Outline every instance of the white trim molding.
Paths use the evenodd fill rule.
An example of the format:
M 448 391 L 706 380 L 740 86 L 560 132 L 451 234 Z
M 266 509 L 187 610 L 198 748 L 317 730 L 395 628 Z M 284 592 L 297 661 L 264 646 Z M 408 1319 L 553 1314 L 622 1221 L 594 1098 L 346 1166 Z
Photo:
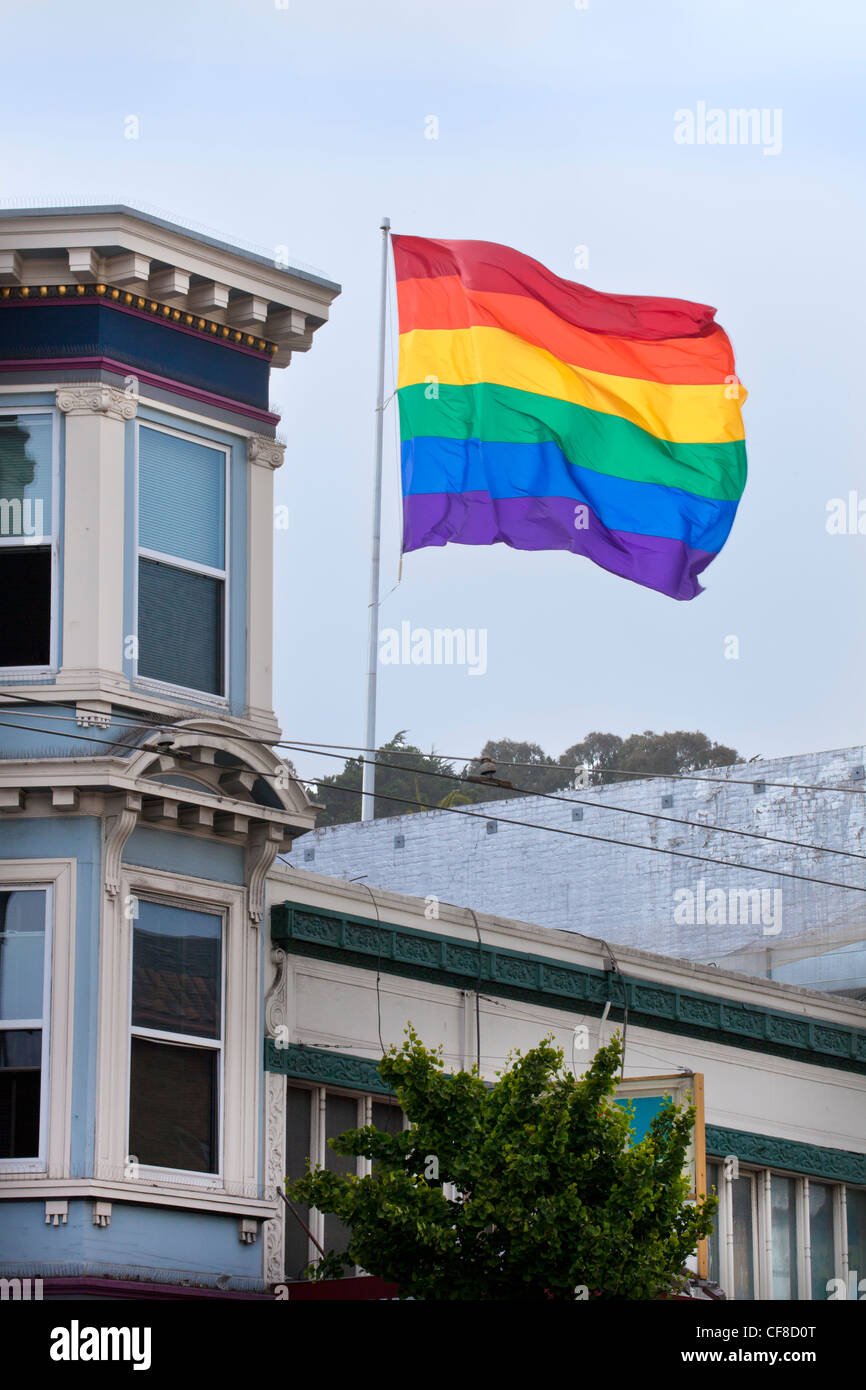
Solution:
M 128 793 L 121 797 L 117 813 L 106 817 L 104 823 L 104 880 L 105 890 L 111 898 L 115 897 L 120 887 L 121 866 L 123 851 L 131 833 L 136 826 L 142 806 L 142 796 L 132 793 Z
M 285 1209 L 279 1194 L 285 1179 L 286 1108 L 287 1079 L 284 1075 L 268 1071 L 265 1077 L 264 1165 L 265 1169 L 265 1196 L 274 1198 L 278 1203 L 275 1215 L 265 1223 L 263 1233 L 263 1277 L 271 1284 L 284 1279 Z M 264 1002 L 264 1023 L 266 1036 L 274 1038 L 278 1044 L 288 1042 L 290 1034 L 290 1016 L 294 1011 L 294 971 L 291 957 L 280 947 L 274 946 L 270 953 L 272 977 Z
M 48 1030 L 48 1061 L 43 1083 L 48 1089 L 48 1102 L 39 1122 L 47 1125 L 47 1136 L 40 1135 L 40 1147 L 45 1160 L 39 1166 L 20 1160 L 0 1160 L 0 1195 L 8 1196 L 10 1184 L 22 1183 L 28 1192 L 32 1183 L 69 1175 L 70 1168 L 73 1031 L 76 876 L 76 859 L 31 859 L 0 862 L 0 890 L 9 892 L 16 887 L 48 888 L 50 922 L 46 939 L 50 944 L 45 961 L 50 1002 L 43 1026 Z
M 268 874 L 283 842 L 284 833 L 283 826 L 270 822 L 255 824 L 250 828 L 245 849 L 245 872 L 248 894 L 248 911 L 250 920 L 256 928 L 261 922 L 264 909 L 265 888 Z
M 258 981 L 260 937 L 249 930 L 247 894 L 243 886 L 190 878 L 180 873 L 126 866 L 121 871 L 118 893 L 104 892 L 100 948 L 95 1180 L 111 1185 L 117 1199 L 135 1200 L 137 1195 L 157 1189 L 177 1194 L 176 1206 L 192 1202 L 198 1208 L 224 1209 L 226 1199 L 256 1201 L 259 1193 L 258 1139 L 261 1075 L 261 1029 Z M 182 906 L 222 913 L 225 923 L 223 941 L 225 991 L 222 1042 L 222 1069 L 219 1174 L 156 1172 L 132 1162 L 128 1149 L 129 1046 L 131 973 L 134 902 L 139 898 L 153 897 Z M 273 1213 L 273 1201 L 264 1215 Z

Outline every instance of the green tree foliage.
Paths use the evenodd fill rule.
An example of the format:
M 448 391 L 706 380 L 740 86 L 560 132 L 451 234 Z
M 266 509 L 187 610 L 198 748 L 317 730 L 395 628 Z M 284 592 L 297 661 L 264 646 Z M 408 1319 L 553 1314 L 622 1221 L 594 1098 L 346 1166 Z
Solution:
M 452 764 L 434 753 L 424 754 L 420 748 L 406 742 L 404 729 L 380 747 L 377 753 L 375 814 L 377 818 L 402 815 L 441 806 L 460 805 L 485 799 L 485 788 L 462 783 L 461 775 Z M 324 807 L 317 819 L 317 825 L 334 825 L 360 821 L 361 815 L 362 759 L 349 758 L 341 772 L 323 777 L 314 785 L 313 800 Z
M 346 1254 L 329 1254 L 319 1267 L 319 1276 L 355 1265 L 399 1285 L 401 1297 L 435 1300 L 655 1299 L 677 1287 L 685 1260 L 711 1229 L 716 1197 L 690 1204 L 684 1167 L 695 1111 L 666 1103 L 639 1144 L 630 1144 L 630 1114 L 612 1100 L 623 1053 L 619 1035 L 599 1051 L 580 1081 L 563 1069 L 563 1053 L 548 1040 L 512 1060 L 491 1089 L 474 1070 L 446 1074 L 440 1053 L 430 1052 L 410 1026 L 402 1048 L 392 1047 L 378 1066 L 383 1080 L 394 1090 L 411 1126 L 393 1136 L 368 1126 L 330 1140 L 335 1152 L 373 1159 L 373 1172 L 361 1178 L 312 1168 L 291 1186 L 289 1197 L 335 1215 L 352 1230 Z M 458 1200 L 446 1198 L 442 1183 L 455 1184 Z
M 405 741 L 406 730 L 399 732 L 377 751 L 375 816 L 381 818 L 443 807 L 457 807 L 533 794 L 559 792 L 573 786 L 576 768 L 588 767 L 588 784 L 626 783 L 633 779 L 613 771 L 642 775 L 651 773 L 672 774 L 729 765 L 742 760 L 735 749 L 714 743 L 701 732 L 679 731 L 659 734 L 649 731 L 624 738 L 595 730 L 568 749 L 557 759 L 548 755 L 538 744 L 505 739 L 487 741 L 478 760 L 464 768 L 471 775 L 477 775 L 482 757 L 496 762 L 498 779 L 512 783 L 513 789 L 465 781 L 462 767 Z M 350 757 L 341 772 L 320 778 L 312 798 L 323 806 L 317 821 L 320 827 L 360 821 L 361 805 L 362 759 Z
M 568 768 L 585 765 L 590 766 L 590 783 L 626 783 L 634 778 L 652 773 L 671 775 L 704 769 L 727 766 L 743 759 L 735 749 L 713 742 L 702 732 L 679 731 L 656 734 L 651 730 L 622 739 L 615 735 L 591 732 L 582 743 L 574 744 L 559 759 Z M 617 776 L 611 769 L 629 774 L 633 776 Z

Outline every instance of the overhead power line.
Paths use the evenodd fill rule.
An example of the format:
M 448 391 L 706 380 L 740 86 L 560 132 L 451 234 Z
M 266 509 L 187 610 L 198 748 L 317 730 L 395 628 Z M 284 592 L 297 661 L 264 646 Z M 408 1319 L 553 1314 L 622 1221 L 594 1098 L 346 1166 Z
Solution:
M 493 815 L 486 811 L 476 812 L 454 807 L 429 808 L 425 803 L 404 796 L 398 797 L 376 791 L 377 799 L 396 803 L 404 806 L 411 805 L 425 811 L 434 809 L 439 813 L 467 816 L 480 820 L 538 830 L 544 832 L 601 842 L 644 851 L 669 855 L 700 862 L 712 863 L 739 870 L 784 877 L 852 891 L 866 892 L 866 885 L 847 884 L 769 867 L 740 863 L 659 846 L 646 845 L 555 826 L 542 825 L 514 818 Z M 360 793 L 359 789 L 348 788 L 330 783 L 330 788 L 358 797 Z M 289 775 L 289 780 L 305 786 L 311 780 Z
M 605 776 L 612 775 L 641 780 L 677 780 L 687 782 L 702 781 L 724 785 L 762 786 L 799 791 L 837 792 L 853 795 L 866 796 L 866 788 L 849 787 L 838 784 L 815 784 L 770 781 L 763 777 L 751 778 L 712 777 L 696 772 L 653 772 L 608 768 L 588 768 Z M 381 748 L 377 749 L 345 743 L 331 743 L 307 740 L 275 740 L 265 737 L 233 732 L 232 737 L 237 740 L 254 743 L 267 747 L 294 748 L 323 756 L 327 755 L 323 750 L 342 750 L 342 757 L 347 753 L 386 754 L 390 757 L 413 757 L 413 753 Z M 19 694 L 0 697 L 0 709 L 5 704 L 13 706 L 21 704 L 44 707 L 48 704 L 95 714 L 105 714 L 104 710 L 91 709 L 78 701 L 53 699 L 49 701 Z M 111 714 L 112 722 L 134 726 L 172 727 L 172 720 L 158 717 L 147 711 L 141 711 L 139 716 Z M 568 767 L 561 763 L 526 763 L 500 761 L 501 766 L 543 771 L 566 772 Z M 452 762 L 475 763 L 481 761 L 481 755 L 455 755 L 442 753 L 433 755 Z M 45 713 L 42 718 L 67 722 L 63 717 Z M 184 732 L 210 733 L 185 724 Z M 521 794 L 530 796 L 544 794 L 524 789 Z
M 815 853 L 823 853 L 866 860 L 866 854 L 827 846 L 821 846 L 734 827 L 720 826 L 712 823 L 665 815 L 661 813 L 614 805 L 610 803 L 554 793 L 537 792 L 517 787 L 512 789 L 520 796 L 533 797 L 609 811 L 618 814 L 630 815 L 678 824 L 694 829 L 723 834 L 731 834 L 786 846 Z M 254 737 L 250 741 L 270 747 L 286 748 L 291 751 L 344 759 L 344 754 L 322 751 L 327 747 L 349 747 L 349 745 L 322 745 L 318 747 L 305 747 L 295 742 L 281 741 L 274 743 Z M 113 749 L 125 749 L 131 746 L 120 741 L 102 738 L 95 735 L 79 734 L 63 731 L 63 737 L 94 744 L 102 744 Z M 460 784 L 464 779 L 458 775 L 435 770 L 401 769 L 396 770 L 416 771 L 421 776 L 436 777 Z M 422 802 L 406 798 L 383 798 L 397 801 L 405 805 L 413 805 L 425 810 L 451 810 L 455 808 L 428 807 Z M 26 725 L 0 720 L 0 725 L 34 732 Z M 329 787 L 355 794 L 354 789 L 341 787 L 329 782 Z M 263 780 L 275 780 L 279 775 L 260 772 Z M 386 762 L 377 762 L 376 766 L 394 769 L 394 764 Z M 186 725 L 183 732 L 207 734 Z M 308 785 L 317 779 L 297 778 L 301 784 Z M 173 756 L 184 757 L 183 750 L 173 750 Z M 63 719 L 63 716 L 45 715 L 49 719 Z M 535 826 L 539 829 L 557 829 L 553 827 Z M 677 853 L 673 850 L 660 850 L 660 852 Z M 134 727 L 143 727 L 137 721 Z M 163 723 L 159 727 L 172 727 Z M 74 722 L 71 716 L 66 722 Z M 497 819 L 488 815 L 486 819 Z M 518 764 L 504 764 L 510 767 Z M 727 862 L 707 860 L 707 862 Z M 571 832 L 577 835 L 581 832 Z
M 712 823 L 667 815 L 657 812 L 621 806 L 605 802 L 547 792 L 536 792 L 514 786 L 513 790 L 517 795 L 561 802 L 654 820 L 660 820 L 715 833 L 732 834 L 818 853 L 825 853 L 866 860 L 866 854 L 832 847 L 820 846 L 735 827 L 720 826 Z M 395 769 L 415 772 L 420 776 L 428 776 L 463 783 L 463 778 L 437 770 Z M 294 752 L 314 753 L 318 750 L 292 745 Z M 395 770 L 392 764 L 377 762 L 375 766 Z M 325 753 L 320 756 L 341 757 L 338 753 Z M 430 811 L 449 808 L 429 807 Z M 335 784 L 327 783 L 329 788 Z
M 793 879 L 846 890 L 866 892 L 866 886 L 847 884 L 769 867 L 745 864 L 659 846 L 644 845 L 609 837 L 552 826 L 546 826 L 514 818 L 495 816 L 488 812 L 468 812 L 455 807 L 435 808 L 445 813 L 468 816 L 484 820 L 605 843 L 702 862 L 712 863 L 731 868 Z M 403 805 L 411 805 L 426 811 L 431 809 L 422 802 L 411 798 L 390 796 L 376 791 L 377 799 Z M 66 733 L 63 737 L 73 737 L 89 743 L 101 743 L 113 748 L 126 746 L 112 740 Z M 285 773 L 286 779 L 302 786 L 308 785 L 311 780 Z M 18 728 L 33 732 L 27 726 L 0 720 L 0 726 Z M 358 790 L 331 785 L 337 790 L 355 796 L 360 795 Z M 185 750 L 174 750 L 172 756 L 183 759 Z M 281 774 L 267 774 L 266 779 L 275 779 Z
M 589 767 L 590 772 L 595 771 L 604 775 L 611 774 L 638 779 L 650 779 L 690 781 L 704 781 L 728 785 L 742 785 L 753 786 L 758 783 L 764 786 L 797 790 L 813 790 L 823 792 L 841 792 L 856 795 L 866 795 L 866 789 L 847 787 L 835 784 L 812 784 L 768 781 L 764 776 L 751 779 L 706 776 L 698 773 L 641 772 Z M 278 746 L 291 747 L 302 742 L 307 746 L 297 750 L 318 752 L 324 749 L 337 749 L 361 753 L 386 754 L 390 757 L 401 757 L 400 750 L 366 748 L 358 745 L 319 743 L 307 740 L 282 740 Z M 541 771 L 567 772 L 567 766 L 560 763 L 518 763 L 500 759 L 498 764 L 504 768 L 518 767 Z M 481 754 L 470 756 L 439 753 L 434 755 L 446 761 L 472 763 L 481 761 Z M 526 792 L 525 795 L 543 795 L 536 792 Z M 403 756 L 410 757 L 414 755 L 407 751 Z

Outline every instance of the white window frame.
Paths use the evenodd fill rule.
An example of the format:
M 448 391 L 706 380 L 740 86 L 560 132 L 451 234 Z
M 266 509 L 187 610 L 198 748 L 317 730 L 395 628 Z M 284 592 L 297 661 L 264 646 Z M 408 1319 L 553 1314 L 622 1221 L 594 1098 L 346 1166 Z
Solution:
M 39 1140 L 38 1152 L 35 1156 L 0 1159 L 0 1168 L 8 1171 L 10 1167 L 20 1171 L 45 1171 L 48 1142 L 50 1079 L 49 1065 L 50 1059 L 51 959 L 52 952 L 53 888 L 52 884 L 26 882 L 18 884 L 1 884 L 0 892 L 40 892 L 45 894 L 45 907 L 43 949 L 42 1017 L 38 1019 L 0 1019 L 0 1031 L 19 1031 L 41 1029 Z
M 321 1085 L 298 1078 L 288 1077 L 286 1086 L 308 1092 L 310 1099 L 310 1157 L 314 1165 L 324 1168 L 326 1164 L 327 1141 L 326 1136 L 327 1123 L 326 1119 L 327 1097 L 333 1095 L 356 1100 L 356 1128 L 362 1128 L 372 1123 L 372 1107 L 374 1103 L 388 1103 L 389 1097 L 383 1093 L 361 1091 L 330 1084 Z M 314 1207 L 310 1207 L 307 1222 L 313 1237 L 323 1246 L 325 1214 Z M 356 1155 L 355 1174 L 360 1178 L 372 1172 L 372 1160 Z M 322 1256 L 313 1241 L 308 1238 L 308 1263 L 318 1263 Z M 296 1220 L 281 1202 L 284 1233 L 288 1222 Z M 402 1112 L 402 1130 L 409 1128 L 408 1116 Z M 361 1275 L 366 1272 L 359 1266 L 354 1266 L 355 1274 Z
M 135 894 L 136 902 L 149 902 L 178 909 L 206 913 L 220 918 L 220 1036 L 218 1040 L 142 1027 L 132 1023 L 133 988 L 133 949 L 129 953 L 129 1043 L 127 1067 L 127 1097 L 126 1130 L 128 1146 L 131 1115 L 131 1058 L 132 1040 L 138 1036 L 150 1041 L 200 1048 L 217 1053 L 217 1114 L 216 1137 L 218 1163 L 214 1170 L 206 1172 L 139 1163 L 138 1167 L 145 1179 L 162 1177 L 209 1188 L 223 1188 L 225 1102 L 224 1059 L 226 1007 L 227 914 L 224 907 L 209 907 L 171 895 L 143 892 Z M 138 914 L 132 920 L 133 934 Z
M 40 1101 L 40 1155 L 38 1159 L 0 1159 L 0 1195 L 14 1188 L 16 1195 L 27 1195 L 28 1186 L 41 1180 L 67 1177 L 70 1172 L 72 1069 L 73 1059 L 75 923 L 76 860 L 67 858 L 0 861 L 0 890 L 34 889 L 47 891 L 47 925 L 44 960 L 45 980 L 43 1038 L 43 1066 Z
M 812 1299 L 811 1242 L 809 1207 L 810 1182 L 816 1182 L 831 1189 L 834 1253 L 834 1278 L 848 1282 L 847 1190 L 866 1191 L 866 1185 L 843 1183 L 826 1178 L 813 1178 L 788 1170 L 739 1164 L 739 1176 L 752 1178 L 752 1215 L 755 1300 L 774 1302 L 772 1271 L 772 1217 L 770 1177 L 785 1177 L 794 1181 L 798 1299 L 792 1301 L 825 1301 Z M 732 1214 L 732 1184 L 727 1177 L 723 1159 L 711 1155 L 707 1161 L 720 1166 L 718 1229 L 720 1282 L 729 1298 L 737 1300 L 738 1296 L 732 1280 L 727 1248 L 727 1238 Z
M 237 1210 L 262 1201 L 259 1146 L 261 1094 L 263 1089 L 260 972 L 261 937 L 250 928 L 245 886 L 163 870 L 123 865 L 118 893 L 104 892 L 99 945 L 99 1017 L 94 1181 L 103 1181 L 119 1200 L 157 1201 L 163 1205 L 184 1207 L 192 1198 L 197 1209 Z M 135 919 L 127 915 L 131 902 L 138 898 L 163 898 L 174 906 L 225 914 L 224 954 L 222 1114 L 225 1118 L 220 1137 L 220 1176 L 155 1168 L 132 1172 L 129 1163 L 129 1048 L 117 1042 L 129 1036 L 131 1023 L 132 931 Z
M 51 420 L 51 533 L 38 539 L 49 547 L 51 567 L 50 596 L 49 660 L 47 665 L 0 667 L 0 685 L 34 681 L 57 673 L 59 661 L 59 600 L 60 578 L 59 549 L 60 525 L 60 488 L 59 484 L 60 460 L 60 434 L 59 413 L 55 406 L 29 406 L 17 408 L 6 404 L 0 395 L 0 416 L 49 415 Z M 0 549 L 20 549 L 29 545 L 37 547 L 36 538 L 5 536 L 0 535 Z
M 230 677 L 230 629 L 231 447 L 193 433 L 145 419 L 137 419 L 135 423 L 134 448 L 134 500 L 135 567 L 133 579 L 133 628 L 136 640 L 133 662 L 133 682 L 136 687 L 156 693 L 189 699 L 223 709 L 229 707 Z M 141 428 L 157 431 L 224 454 L 224 499 L 225 505 L 224 568 L 220 569 L 140 546 L 139 534 L 139 442 Z M 220 580 L 223 585 L 222 619 L 223 623 L 223 694 L 203 691 L 139 674 L 138 663 L 139 623 L 139 562 L 141 558 L 153 560 L 175 568 Z

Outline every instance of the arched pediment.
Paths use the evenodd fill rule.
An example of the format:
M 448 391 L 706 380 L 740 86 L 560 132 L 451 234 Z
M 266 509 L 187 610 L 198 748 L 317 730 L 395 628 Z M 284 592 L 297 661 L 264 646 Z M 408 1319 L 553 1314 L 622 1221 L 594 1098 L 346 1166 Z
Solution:
M 130 760 L 130 773 L 167 789 L 197 791 L 244 805 L 250 814 L 256 807 L 282 812 L 302 829 L 313 828 L 316 808 L 298 780 L 293 765 L 280 759 L 268 744 L 232 735 L 220 722 L 195 719 L 168 724 L 146 736 Z

